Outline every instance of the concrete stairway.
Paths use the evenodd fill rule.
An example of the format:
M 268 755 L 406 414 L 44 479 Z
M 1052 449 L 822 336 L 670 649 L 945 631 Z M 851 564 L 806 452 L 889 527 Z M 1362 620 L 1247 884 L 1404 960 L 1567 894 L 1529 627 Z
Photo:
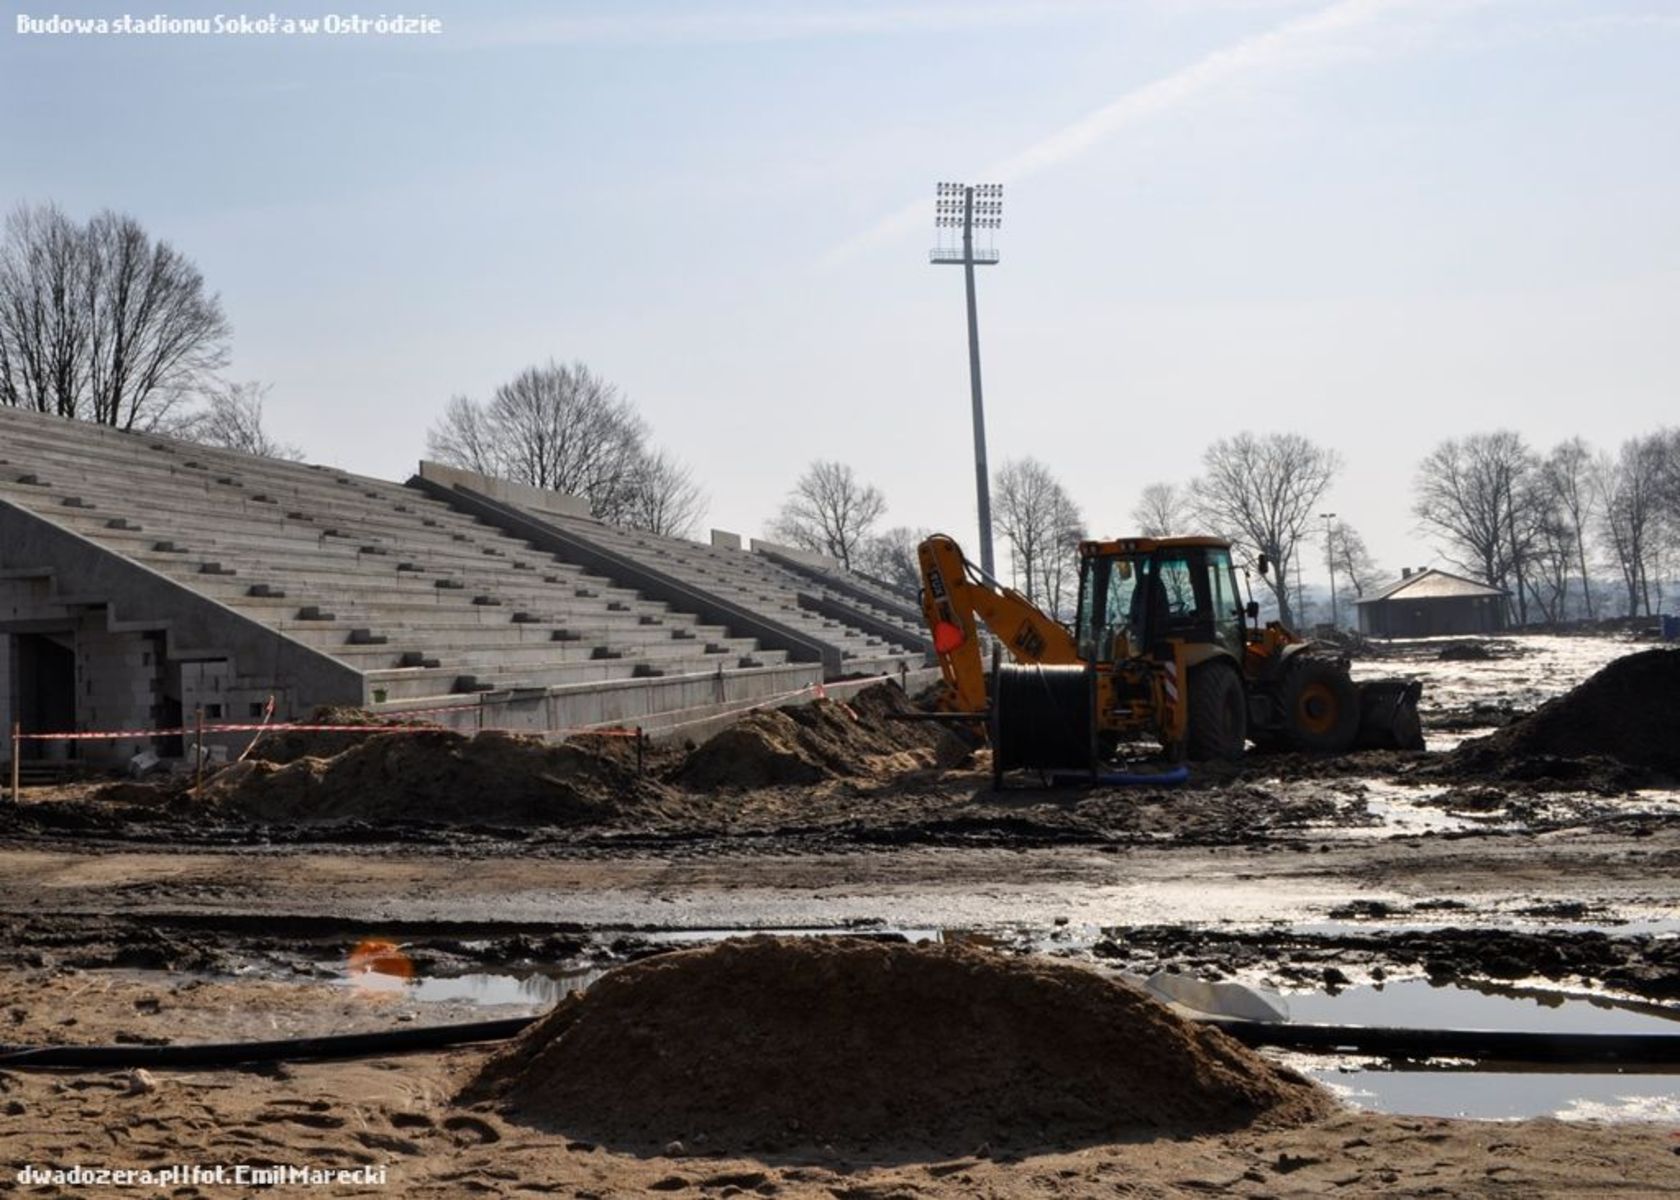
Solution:
M 837 648 L 845 674 L 877 674 L 921 667 L 925 656 L 925 635 L 919 626 L 861 596 L 844 594 L 818 580 L 802 576 L 768 557 L 618 527 L 581 517 L 551 516 L 545 519 L 573 536 L 591 541 L 625 556 L 650 563 L 693 586 L 752 610 L 770 614 L 815 640 Z
M 9 502 L 111 554 L 163 576 L 291 641 L 312 647 L 363 674 L 368 702 L 399 705 L 494 691 L 600 685 L 611 681 L 771 670 L 785 666 L 788 656 L 558 559 L 410 488 L 322 467 L 287 463 L 0 408 L 0 502 Z

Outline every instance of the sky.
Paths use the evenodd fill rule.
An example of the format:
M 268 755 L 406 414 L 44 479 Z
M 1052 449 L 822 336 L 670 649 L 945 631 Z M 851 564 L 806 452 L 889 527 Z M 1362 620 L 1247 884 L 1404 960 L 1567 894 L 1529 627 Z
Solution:
M 1062 479 L 1095 536 L 1123 536 L 1143 485 L 1193 479 L 1209 441 L 1241 431 L 1296 430 L 1337 451 L 1344 466 L 1323 505 L 1359 530 L 1388 570 L 1443 561 L 1409 512 L 1415 464 L 1442 438 L 1511 427 L 1541 448 L 1578 433 L 1606 449 L 1680 415 L 1680 0 L 653 0 L 437 3 L 403 9 L 297 4 L 13 0 L 0 39 L 0 205 L 54 201 L 79 218 L 108 207 L 129 213 L 197 262 L 234 324 L 232 378 L 269 384 L 268 424 L 310 459 L 381 477 L 407 478 L 451 395 L 483 398 L 530 363 L 580 360 L 620 386 L 709 494 L 705 527 L 758 535 L 810 459 L 841 459 L 886 494 L 886 524 L 943 529 L 972 545 L 975 520 L 962 272 L 928 264 L 937 180 L 1003 183 L 1000 264 L 979 271 L 979 315 L 990 460 L 1039 457 Z M 19 33 L 18 18 L 235 15 L 429 15 L 440 31 L 423 35 Z

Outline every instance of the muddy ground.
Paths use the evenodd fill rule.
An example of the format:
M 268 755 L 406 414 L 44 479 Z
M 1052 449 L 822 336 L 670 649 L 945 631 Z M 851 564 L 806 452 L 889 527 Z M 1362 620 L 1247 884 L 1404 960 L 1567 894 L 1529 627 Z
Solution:
M 1414 979 L 1482 988 L 1539 987 L 1667 1012 L 1680 998 L 1680 788 L 1661 773 L 1612 761 L 1493 772 L 1454 754 L 1462 743 L 1513 725 L 1608 662 L 1645 647 L 1618 639 L 1545 637 L 1400 644 L 1355 660 L 1356 674 L 1424 677 L 1426 753 L 1253 757 L 1239 768 L 1199 769 L 1186 788 L 992 788 L 985 759 L 918 726 L 877 743 L 854 709 L 748 731 L 730 756 L 676 749 L 650 756 L 643 772 L 609 746 L 556 817 L 545 793 L 504 806 L 423 807 L 424 820 L 387 798 L 371 813 L 319 803 L 320 746 L 276 747 L 258 800 L 186 797 L 179 788 L 90 781 L 32 792 L 0 821 L 0 1039 L 8 1043 L 184 1041 L 331 1032 L 536 1011 L 604 970 L 743 929 L 845 930 L 884 939 L 974 941 L 1012 953 L 1057 956 L 1101 971 L 1170 969 L 1280 988 L 1329 990 Z M 1496 1125 L 1348 1111 L 1290 1134 L 1256 1132 L 914 1162 L 868 1154 L 820 1161 L 649 1154 L 541 1134 L 449 1099 L 483 1054 L 461 1050 L 355 1064 L 308 1064 L 251 1072 L 160 1073 L 139 1091 L 123 1073 L 0 1073 L 0 1143 L 8 1160 L 141 1165 L 149 1156 L 208 1161 L 229 1143 L 255 1155 L 390 1164 L 404 1194 L 637 1195 L 657 1191 L 831 1195 L 1582 1194 L 1680 1191 L 1680 1156 L 1666 1126 L 1542 1122 Z M 353 948 L 372 939 L 395 943 L 421 984 L 369 987 L 346 981 Z M 478 995 L 448 983 L 483 978 L 525 980 L 526 990 Z M 363 789 L 392 763 L 364 751 L 348 781 Z M 439 797 L 466 777 L 440 774 Z

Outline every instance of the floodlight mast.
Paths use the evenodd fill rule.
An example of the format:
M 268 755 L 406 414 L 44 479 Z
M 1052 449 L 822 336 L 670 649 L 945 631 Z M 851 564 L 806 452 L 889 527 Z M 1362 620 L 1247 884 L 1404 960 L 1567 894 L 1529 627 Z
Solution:
M 1334 531 L 1331 522 L 1338 514 L 1334 512 L 1326 512 L 1318 514 L 1325 522 L 1327 560 L 1329 569 L 1331 604 L 1331 625 L 1335 628 L 1338 624 L 1337 600 L 1335 568 Z
M 992 527 L 979 350 L 974 266 L 996 264 L 999 256 L 995 248 L 987 247 L 976 253 L 973 243 L 973 228 L 995 229 L 1001 224 L 1002 184 L 974 185 L 940 182 L 936 191 L 936 228 L 962 228 L 960 256 L 943 247 L 931 251 L 929 260 L 935 265 L 963 265 L 965 274 L 967 322 L 981 567 L 988 576 L 995 577 Z

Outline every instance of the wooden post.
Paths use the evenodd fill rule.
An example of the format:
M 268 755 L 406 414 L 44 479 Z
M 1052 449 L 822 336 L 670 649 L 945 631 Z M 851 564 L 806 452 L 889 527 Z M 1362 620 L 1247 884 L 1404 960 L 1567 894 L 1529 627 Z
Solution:
M 638 726 L 636 732 L 637 773 L 640 777 L 644 772 L 644 736 L 642 727 Z
M 21 722 L 14 721 L 12 728 L 11 747 L 10 791 L 12 803 L 17 804 L 21 801 L 20 778 L 21 734 Z
M 195 764 L 195 781 L 194 790 L 196 795 L 201 791 L 203 776 L 204 744 L 204 707 L 200 705 L 195 708 L 195 746 L 194 750 Z

